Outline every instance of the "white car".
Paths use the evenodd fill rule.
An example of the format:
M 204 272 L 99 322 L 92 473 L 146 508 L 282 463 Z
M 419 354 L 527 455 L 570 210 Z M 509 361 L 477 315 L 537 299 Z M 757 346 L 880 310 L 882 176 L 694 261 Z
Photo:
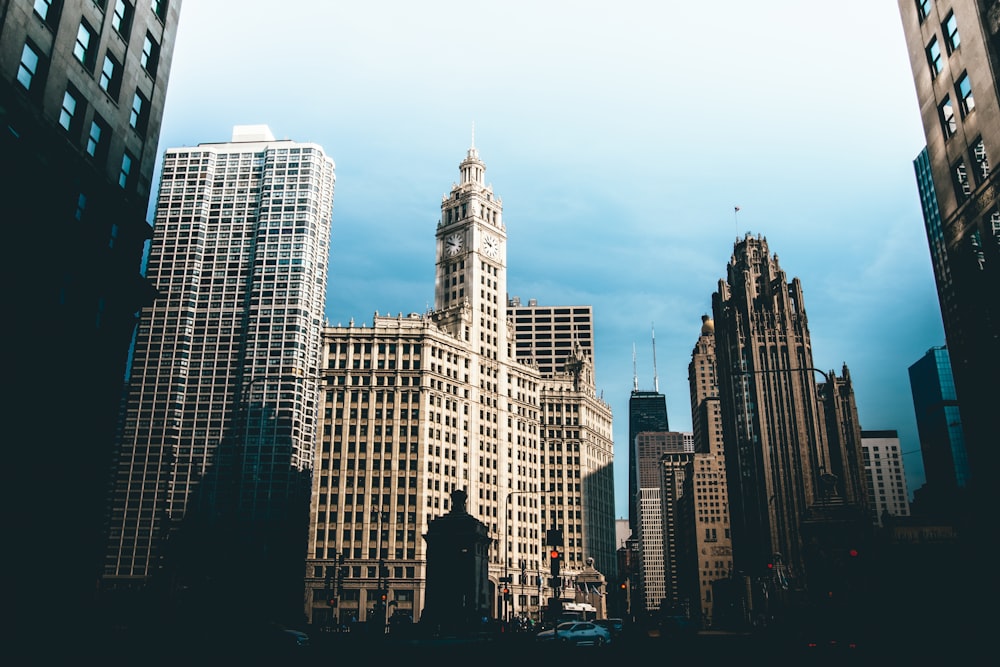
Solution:
M 555 629 L 546 630 L 536 634 L 536 641 L 543 642 L 553 641 L 578 646 L 603 646 L 609 643 L 611 639 L 608 630 L 591 622 L 577 621 L 560 623 Z

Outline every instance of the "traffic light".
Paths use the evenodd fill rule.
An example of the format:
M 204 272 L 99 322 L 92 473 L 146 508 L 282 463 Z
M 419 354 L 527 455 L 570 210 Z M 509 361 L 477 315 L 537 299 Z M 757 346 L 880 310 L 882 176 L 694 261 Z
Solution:
M 558 577 L 560 572 L 561 558 L 561 554 L 558 549 L 552 548 L 550 552 L 550 558 L 551 576 Z
M 620 585 L 620 589 L 623 591 L 627 590 L 627 584 L 624 582 L 623 581 Z
M 336 597 L 332 597 L 327 600 L 327 602 L 328 606 L 333 607 L 337 606 L 337 599 Z
M 857 558 L 859 555 L 859 551 L 856 549 L 852 548 L 848 550 L 848 555 L 852 558 Z

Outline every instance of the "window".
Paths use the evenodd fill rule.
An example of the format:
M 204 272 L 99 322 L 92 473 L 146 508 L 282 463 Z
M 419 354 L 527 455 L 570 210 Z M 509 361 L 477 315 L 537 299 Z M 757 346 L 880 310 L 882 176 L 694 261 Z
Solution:
M 111 21 L 112 26 L 117 33 L 127 42 L 129 37 L 134 9 L 132 5 L 126 0 L 116 0 L 114 11 Z
M 159 53 L 159 46 L 155 41 L 150 33 L 147 32 L 144 42 L 141 58 L 141 62 L 142 66 L 150 76 L 155 77 L 158 63 Z
M 951 137 L 957 132 L 957 124 L 955 118 L 954 109 L 950 97 L 946 95 L 938 109 L 943 132 L 946 139 Z
M 959 103 L 963 118 L 967 116 L 975 107 L 975 102 L 972 94 L 971 83 L 967 73 L 963 73 L 956 84 L 956 92 L 959 99 Z
M 104 159 L 107 153 L 110 137 L 110 132 L 106 123 L 99 117 L 95 115 L 90 127 L 86 151 L 91 156 L 99 160 Z
M 34 0 L 34 11 L 50 29 L 55 30 L 58 24 L 59 16 L 60 12 L 61 0 Z
M 942 31 L 945 36 L 946 47 L 949 55 L 955 51 L 960 45 L 960 39 L 957 27 L 957 20 L 953 11 L 950 11 L 946 19 L 942 24 Z
M 151 0 L 151 7 L 154 13 L 161 21 L 165 21 L 168 7 L 168 0 Z
M 81 221 L 85 212 L 87 200 L 87 198 L 85 194 L 81 192 L 78 196 L 78 200 L 77 205 L 75 209 L 74 216 L 76 220 Z
M 80 117 L 77 114 L 77 109 L 79 105 L 79 93 L 71 87 L 68 87 L 64 94 L 58 123 L 68 132 L 76 128 L 77 124 L 76 119 Z
M 953 165 L 953 176 L 956 194 L 956 197 L 959 203 L 966 201 L 971 193 L 971 187 L 968 176 L 966 165 L 964 160 L 960 160 Z
M 975 167 L 975 172 L 978 183 L 983 183 L 988 179 L 990 172 L 990 167 L 988 158 L 986 152 L 985 145 L 981 137 L 973 144 L 971 151 L 972 160 Z
M 149 102 L 137 89 L 133 98 L 132 107 L 130 115 L 130 126 L 140 132 L 144 132 L 148 123 L 149 111 Z
M 919 22 L 922 23 L 929 16 L 931 4 L 931 0 L 915 0 Z
M 936 37 L 932 37 L 931 41 L 926 49 L 926 55 L 928 63 L 931 69 L 931 78 L 936 78 L 943 68 L 943 64 L 941 50 Z
M 81 21 L 77 34 L 76 41 L 73 50 L 74 55 L 79 62 L 88 68 L 92 66 L 94 59 L 92 45 L 94 41 L 94 32 L 85 21 Z
M 99 82 L 101 88 L 113 98 L 117 99 L 120 87 L 121 67 L 110 54 L 106 54 Z
M 40 73 L 41 58 L 35 48 L 30 43 L 25 43 L 23 48 L 17 76 L 18 81 L 27 91 L 35 91 L 40 90 L 41 86 L 32 87 L 36 78 Z
M 119 176 L 119 186 L 122 188 L 126 188 L 130 181 L 134 159 L 126 150 L 123 155 Z

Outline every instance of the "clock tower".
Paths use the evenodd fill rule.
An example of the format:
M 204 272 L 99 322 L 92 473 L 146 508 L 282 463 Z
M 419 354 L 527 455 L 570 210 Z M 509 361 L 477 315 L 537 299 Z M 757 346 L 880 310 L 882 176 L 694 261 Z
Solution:
M 442 198 L 440 219 L 437 228 L 437 255 L 435 289 L 435 309 L 439 325 L 461 339 L 472 343 L 475 352 L 494 362 L 506 362 L 508 354 L 506 316 L 506 233 L 502 218 L 502 200 L 493 194 L 492 186 L 484 183 L 485 167 L 473 143 L 460 165 L 460 181 Z

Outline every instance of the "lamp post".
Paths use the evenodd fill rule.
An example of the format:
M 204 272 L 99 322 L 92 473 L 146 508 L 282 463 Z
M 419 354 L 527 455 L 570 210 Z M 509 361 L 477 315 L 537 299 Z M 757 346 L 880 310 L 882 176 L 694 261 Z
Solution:
M 508 530 L 508 512 L 511 500 L 514 495 L 518 495 L 532 493 L 531 491 L 523 490 L 512 490 L 506 495 L 503 513 L 503 517 L 504 521 L 503 526 L 503 576 L 501 582 L 501 591 L 510 589 L 511 580 L 510 582 L 508 551 L 509 547 Z M 502 597 L 503 621 L 508 623 L 512 605 L 508 603 L 507 597 L 508 593 L 501 593 Z

